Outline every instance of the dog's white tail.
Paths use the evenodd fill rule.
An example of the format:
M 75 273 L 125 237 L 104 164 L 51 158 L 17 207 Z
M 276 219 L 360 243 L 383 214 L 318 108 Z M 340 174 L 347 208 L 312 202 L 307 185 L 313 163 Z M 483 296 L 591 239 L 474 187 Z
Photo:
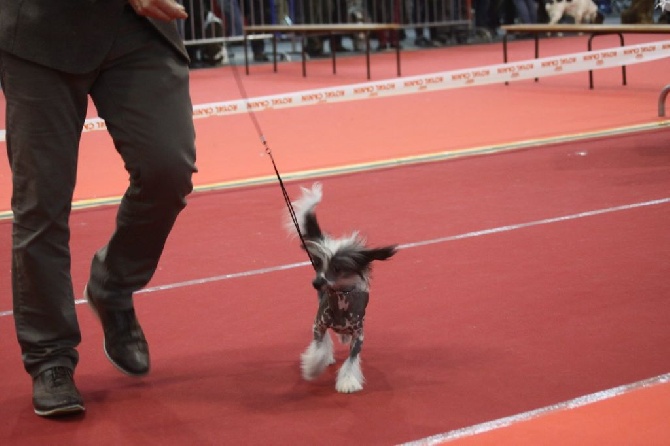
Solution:
M 301 234 L 305 234 L 305 217 L 308 213 L 312 213 L 317 204 L 322 200 L 322 187 L 321 183 L 317 182 L 313 184 L 311 189 L 301 187 L 302 195 L 301 197 L 292 203 L 295 214 Z M 289 213 L 287 211 L 284 226 L 289 234 L 295 235 L 295 225 Z

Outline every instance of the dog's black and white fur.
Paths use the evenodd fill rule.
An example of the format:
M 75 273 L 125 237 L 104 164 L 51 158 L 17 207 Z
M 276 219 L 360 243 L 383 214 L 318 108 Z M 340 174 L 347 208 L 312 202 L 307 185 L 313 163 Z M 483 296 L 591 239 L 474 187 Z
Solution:
M 350 354 L 339 370 L 336 383 L 336 390 L 342 393 L 350 393 L 363 390 L 364 378 L 360 364 L 360 354 L 364 338 L 363 325 L 369 294 L 371 263 L 376 260 L 385 260 L 396 254 L 396 246 L 389 246 L 378 248 L 369 248 L 365 246 L 365 239 L 355 232 L 348 236 L 335 238 L 321 231 L 315 213 L 315 208 L 322 198 L 322 185 L 316 182 L 311 189 L 302 188 L 302 196 L 292 204 L 302 236 L 316 272 L 312 285 L 318 291 L 318 309 L 313 326 L 313 340 L 301 356 L 301 367 L 303 379 L 312 380 L 322 373 L 329 365 L 334 364 L 333 345 L 328 329 L 337 333 L 343 343 L 350 343 Z M 292 220 L 286 223 L 287 231 L 296 232 Z

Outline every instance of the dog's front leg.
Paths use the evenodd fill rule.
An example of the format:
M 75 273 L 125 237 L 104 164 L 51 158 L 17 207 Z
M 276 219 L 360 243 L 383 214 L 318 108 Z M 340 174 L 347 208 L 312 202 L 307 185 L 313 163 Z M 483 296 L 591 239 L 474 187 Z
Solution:
M 327 327 L 316 322 L 313 329 L 314 338 L 310 344 L 301 356 L 301 367 L 302 375 L 305 380 L 312 380 L 322 373 L 327 366 L 334 363 L 333 348 L 332 339 L 327 331 Z
M 556 7 L 554 7 L 547 11 L 549 16 L 549 25 L 554 25 L 558 23 L 560 21 L 564 14 L 564 8 Z
M 365 380 L 360 363 L 360 354 L 363 342 L 363 332 L 361 328 L 360 331 L 354 333 L 352 337 L 349 356 L 343 364 L 338 372 L 336 384 L 336 390 L 341 393 L 352 393 L 362 390 Z

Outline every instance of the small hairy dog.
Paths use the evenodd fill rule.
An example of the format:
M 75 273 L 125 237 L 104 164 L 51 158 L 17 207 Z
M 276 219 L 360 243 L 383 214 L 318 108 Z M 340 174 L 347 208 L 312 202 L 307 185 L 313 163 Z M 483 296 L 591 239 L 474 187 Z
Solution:
M 600 13 L 596 4 L 591 0 L 546 0 L 545 7 L 550 20 L 548 24 L 556 24 L 565 15 L 573 17 L 576 24 L 589 23 L 602 24 L 604 20 L 604 16 Z
M 302 196 L 292 203 L 302 237 L 316 272 L 316 276 L 312 283 L 318 294 L 318 308 L 313 327 L 313 339 L 301 357 L 301 367 L 302 375 L 305 380 L 312 380 L 322 373 L 329 365 L 334 364 L 333 345 L 328 328 L 338 334 L 341 342 L 350 344 L 349 355 L 339 370 L 336 382 L 336 391 L 343 393 L 350 393 L 363 390 L 364 378 L 360 364 L 360 354 L 363 342 L 363 325 L 369 294 L 371 263 L 376 260 L 385 260 L 396 254 L 396 245 L 370 249 L 365 246 L 365 239 L 355 232 L 348 236 L 335 238 L 321 231 L 315 213 L 315 208 L 322 198 L 322 185 L 316 182 L 311 189 L 302 188 Z M 295 228 L 292 221 L 286 221 L 286 228 L 294 234 Z

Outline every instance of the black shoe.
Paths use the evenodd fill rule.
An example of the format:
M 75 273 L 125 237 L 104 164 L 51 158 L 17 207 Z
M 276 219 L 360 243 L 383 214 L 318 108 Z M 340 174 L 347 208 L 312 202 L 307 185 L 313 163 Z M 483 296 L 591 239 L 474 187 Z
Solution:
M 338 44 L 340 45 L 334 45 L 334 48 L 335 52 L 349 52 L 350 50 L 342 45 L 343 44 Z
M 270 60 L 268 56 L 266 54 L 262 53 L 256 53 L 258 54 L 254 54 L 253 59 L 256 62 L 267 62 Z
M 325 57 L 325 55 L 322 49 L 306 49 L 305 51 L 308 56 L 314 58 Z
M 83 400 L 75 385 L 72 370 L 63 366 L 57 366 L 46 370 L 33 379 L 33 402 L 34 410 L 37 415 L 47 417 L 67 415 L 80 413 L 85 410 Z
M 145 375 L 149 372 L 150 364 L 148 345 L 142 330 L 136 317 L 134 309 L 122 310 L 109 310 L 102 307 L 89 292 L 86 287 L 84 294 L 91 308 L 101 322 L 104 334 L 104 350 L 107 357 L 112 363 L 116 367 L 122 372 L 132 376 L 140 376 Z
M 416 46 L 421 47 L 431 47 L 435 46 L 433 42 L 424 37 L 419 37 L 414 42 Z

